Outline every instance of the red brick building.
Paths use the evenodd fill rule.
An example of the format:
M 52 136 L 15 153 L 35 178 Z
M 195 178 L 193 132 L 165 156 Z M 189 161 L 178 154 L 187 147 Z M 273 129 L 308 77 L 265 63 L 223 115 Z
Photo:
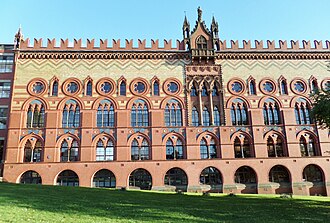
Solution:
M 202 12 L 199 8 L 195 26 L 191 27 L 186 17 L 183 26 L 183 41 L 164 41 L 164 46 L 159 46 L 159 40 L 153 40 L 148 48 L 145 40 L 139 40 L 136 48 L 132 40 L 126 40 L 124 46 L 118 41 L 101 40 L 99 44 L 89 39 L 84 45 L 80 39 L 71 44 L 65 39 L 58 44 L 53 40 L 34 40 L 33 44 L 18 33 L 15 45 L 15 71 L 4 166 L 3 179 L 9 182 L 34 183 L 95 187 L 125 187 L 158 190 L 169 190 L 206 191 L 244 193 L 288 193 L 308 195 L 320 194 L 330 195 L 330 147 L 329 130 L 320 130 L 310 117 L 311 102 L 309 95 L 317 89 L 325 89 L 330 78 L 327 66 L 330 56 L 330 43 L 315 42 L 280 41 L 278 46 L 274 41 L 260 42 L 244 41 L 241 47 L 237 41 L 220 40 L 218 23 L 213 19 L 209 30 L 202 19 Z

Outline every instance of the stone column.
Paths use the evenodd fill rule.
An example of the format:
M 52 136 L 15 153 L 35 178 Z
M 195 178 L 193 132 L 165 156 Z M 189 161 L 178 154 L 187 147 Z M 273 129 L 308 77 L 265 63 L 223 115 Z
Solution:
M 214 126 L 214 114 L 213 109 L 214 111 L 213 101 L 212 90 L 209 90 L 209 94 L 210 106 L 210 125 L 213 126 Z
M 199 113 L 199 125 L 201 125 L 202 127 L 203 123 L 203 113 L 202 115 L 203 111 L 202 103 L 202 99 L 201 95 L 202 91 L 201 89 L 198 89 L 198 97 Z

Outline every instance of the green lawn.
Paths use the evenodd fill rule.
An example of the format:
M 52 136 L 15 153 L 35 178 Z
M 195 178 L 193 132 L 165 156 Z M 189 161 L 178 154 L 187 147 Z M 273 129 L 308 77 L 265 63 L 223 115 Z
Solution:
M 182 195 L 170 193 L 147 192 L 141 191 L 125 191 L 106 189 L 63 187 L 57 186 L 23 185 L 0 183 L 0 222 L 73 222 L 77 223 L 84 222 L 199 222 L 316 222 L 329 222 L 330 216 L 330 198 L 322 197 L 309 197 L 279 198 L 279 196 L 253 195 L 239 195 L 232 197 L 221 195 L 201 196 L 201 194 L 186 194 Z

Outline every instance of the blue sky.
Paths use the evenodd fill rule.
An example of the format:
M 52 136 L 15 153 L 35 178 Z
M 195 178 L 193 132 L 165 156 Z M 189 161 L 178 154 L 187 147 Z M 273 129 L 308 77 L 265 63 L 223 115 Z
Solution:
M 3 0 L 1 4 L 0 43 L 12 43 L 15 33 L 21 23 L 25 38 L 42 38 L 71 39 L 75 38 L 116 39 L 182 39 L 182 25 L 185 11 L 192 27 L 194 26 L 197 16 L 196 10 L 199 5 L 203 10 L 203 18 L 209 27 L 213 15 L 217 18 L 220 30 L 220 39 L 232 40 L 281 40 L 325 40 L 329 39 L 330 0 L 202 0 L 169 0 L 165 1 L 155 0 L 142 0 L 138 1 L 128 0 L 95 0 L 91 1 L 79 0 Z

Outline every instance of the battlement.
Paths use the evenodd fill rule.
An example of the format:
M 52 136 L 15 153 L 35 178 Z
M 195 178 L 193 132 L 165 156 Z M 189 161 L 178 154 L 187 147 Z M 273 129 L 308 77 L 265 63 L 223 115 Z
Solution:
M 21 40 L 19 49 L 28 50 L 98 50 L 121 51 L 143 50 L 160 51 L 172 51 L 185 50 L 185 47 L 183 41 L 176 40 L 176 47 L 172 47 L 172 40 L 164 40 L 164 45 L 160 46 L 159 40 L 151 40 L 151 44 L 149 48 L 146 44 L 146 39 L 142 40 L 138 39 L 138 43 L 137 47 L 133 47 L 133 40 L 125 40 L 125 45 L 123 48 L 121 45 L 121 39 L 116 40 L 112 39 L 112 46 L 109 46 L 107 38 L 104 40 L 100 39 L 98 47 L 95 43 L 95 39 L 89 40 L 88 38 L 85 46 L 82 45 L 82 39 L 74 39 L 73 44 L 67 39 L 61 39 L 59 45 L 56 45 L 56 39 L 47 39 L 47 45 L 43 45 L 43 39 L 35 39 L 31 45 L 29 37 L 25 40 Z
M 95 50 L 114 51 L 182 51 L 187 50 L 184 41 L 176 40 L 176 46 L 173 47 L 172 40 L 163 40 L 163 46 L 160 45 L 160 41 L 151 39 L 150 46 L 147 46 L 147 41 L 138 39 L 137 44 L 134 46 L 133 40 L 125 40 L 125 45 L 123 46 L 120 39 L 116 40 L 112 39 L 112 43 L 111 47 L 107 39 L 104 40 L 100 39 L 97 46 L 95 39 L 89 40 L 89 38 L 84 46 L 81 39 L 74 39 L 72 43 L 67 39 L 61 39 L 59 44 L 57 44 L 55 39 L 47 39 L 46 45 L 44 45 L 43 39 L 34 39 L 33 43 L 31 43 L 29 38 L 21 40 L 19 49 L 24 50 L 48 50 L 52 51 L 57 50 L 63 51 L 68 50 L 82 50 L 91 51 Z M 239 42 L 238 40 L 219 40 L 219 46 L 220 51 L 330 51 L 330 41 L 325 41 L 325 43 L 316 40 L 310 41 L 303 40 L 302 42 L 293 40 L 289 41 L 285 41 L 279 40 L 278 45 L 274 41 L 267 40 L 265 45 L 261 39 L 261 41 L 255 40 L 253 43 L 251 40 Z
M 260 41 L 256 40 L 254 42 L 254 46 L 252 46 L 251 41 L 245 41 L 244 39 L 242 47 L 238 46 L 240 45 L 238 40 L 234 41 L 235 40 L 230 40 L 230 46 L 227 45 L 227 41 L 225 40 L 221 41 L 220 39 L 219 44 L 220 51 L 321 51 L 330 50 L 330 44 L 329 40 L 325 41 L 325 45 L 324 47 L 322 41 L 321 41 L 314 40 L 313 42 L 304 40 L 303 40 L 301 45 L 299 41 L 297 41 L 291 40 L 290 42 L 279 40 L 279 44 L 277 47 L 274 40 L 273 41 L 267 40 L 266 45 L 265 47 L 263 40 Z

